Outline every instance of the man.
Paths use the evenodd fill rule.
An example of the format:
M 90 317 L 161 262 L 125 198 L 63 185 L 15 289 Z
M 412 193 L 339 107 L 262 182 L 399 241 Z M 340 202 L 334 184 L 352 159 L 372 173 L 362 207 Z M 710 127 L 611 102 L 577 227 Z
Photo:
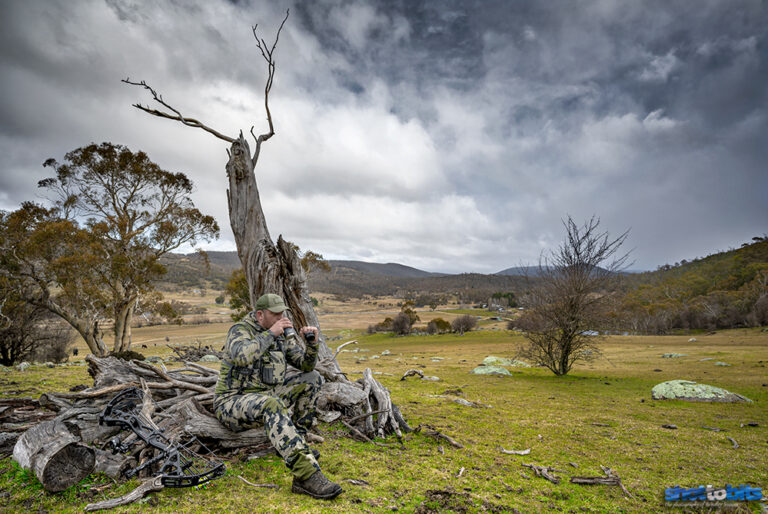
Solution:
M 320 374 L 314 370 L 318 352 L 318 328 L 305 326 L 300 331 L 307 341 L 305 350 L 298 342 L 290 320 L 283 315 L 287 308 L 282 298 L 275 294 L 265 294 L 258 299 L 252 312 L 230 329 L 226 341 L 219 379 L 215 390 L 214 409 L 219 421 L 235 432 L 263 424 L 271 442 L 294 475 L 292 491 L 321 499 L 333 499 L 342 492 L 341 487 L 327 479 L 320 470 L 316 454 L 308 446 L 305 436 L 311 427 L 322 380 Z M 302 373 L 286 378 L 287 364 L 299 369 Z M 293 333 L 286 338 L 286 329 Z M 293 406 L 293 416 L 288 412 Z

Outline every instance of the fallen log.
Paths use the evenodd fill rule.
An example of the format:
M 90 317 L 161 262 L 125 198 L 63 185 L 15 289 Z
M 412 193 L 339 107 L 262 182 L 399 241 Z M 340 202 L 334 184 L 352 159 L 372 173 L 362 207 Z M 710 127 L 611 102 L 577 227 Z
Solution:
M 77 438 L 73 436 L 62 422 L 50 420 L 40 423 L 27 431 L 17 440 L 13 453 L 14 460 L 25 470 L 32 471 L 46 490 L 50 492 L 62 491 L 77 483 L 93 471 L 95 462 L 95 454 L 93 449 L 79 443 Z

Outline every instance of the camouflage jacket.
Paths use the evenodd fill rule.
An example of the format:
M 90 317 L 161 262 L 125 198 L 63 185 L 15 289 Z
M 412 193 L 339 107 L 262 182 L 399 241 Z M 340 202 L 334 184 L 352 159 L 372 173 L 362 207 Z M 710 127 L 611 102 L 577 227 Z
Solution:
M 305 350 L 295 338 L 286 339 L 282 335 L 277 337 L 258 324 L 251 312 L 241 321 L 232 326 L 228 333 L 224 349 L 225 355 L 222 361 L 220 375 L 215 390 L 216 396 L 254 392 L 261 392 L 283 384 L 288 364 L 304 372 L 313 371 L 317 359 L 318 349 L 317 343 L 307 344 Z

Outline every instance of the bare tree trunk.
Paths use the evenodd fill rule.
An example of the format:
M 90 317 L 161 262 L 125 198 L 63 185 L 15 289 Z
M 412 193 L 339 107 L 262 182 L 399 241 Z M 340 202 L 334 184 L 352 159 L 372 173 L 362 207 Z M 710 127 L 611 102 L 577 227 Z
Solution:
M 226 167 L 229 184 L 227 193 L 230 221 L 237 245 L 238 253 L 248 281 L 252 306 L 260 295 L 272 292 L 283 297 L 291 312 L 295 326 L 320 326 L 306 285 L 306 275 L 300 263 L 300 259 L 292 247 L 279 237 L 276 245 L 272 242 L 261 205 L 254 170 L 255 164 L 248 143 L 242 135 L 231 144 L 230 157 Z M 317 370 L 327 379 L 333 381 L 343 378 L 342 372 L 322 336 L 319 345 L 319 359 Z

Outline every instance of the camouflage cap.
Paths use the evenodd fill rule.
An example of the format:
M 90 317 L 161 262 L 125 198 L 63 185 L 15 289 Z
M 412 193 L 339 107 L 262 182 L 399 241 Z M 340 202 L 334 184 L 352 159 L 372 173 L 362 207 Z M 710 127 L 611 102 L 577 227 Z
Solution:
M 283 299 L 279 295 L 273 294 L 264 294 L 255 302 L 255 310 L 264 310 L 266 309 L 274 313 L 280 313 L 288 309 L 285 304 Z

